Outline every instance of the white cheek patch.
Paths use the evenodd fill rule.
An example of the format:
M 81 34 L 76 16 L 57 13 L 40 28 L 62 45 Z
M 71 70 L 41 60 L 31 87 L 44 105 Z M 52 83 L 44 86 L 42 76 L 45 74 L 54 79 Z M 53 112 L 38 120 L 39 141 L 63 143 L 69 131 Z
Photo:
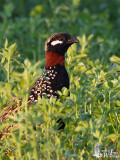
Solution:
M 63 41 L 56 40 L 52 42 L 51 41 L 51 45 L 55 46 L 55 45 L 63 43 Z

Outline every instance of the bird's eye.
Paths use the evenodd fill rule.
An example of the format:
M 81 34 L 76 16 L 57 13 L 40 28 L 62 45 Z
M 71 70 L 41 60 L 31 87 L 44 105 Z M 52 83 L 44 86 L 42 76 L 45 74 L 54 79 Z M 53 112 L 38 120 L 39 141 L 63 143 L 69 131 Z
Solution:
M 59 38 L 59 41 L 63 41 L 64 40 L 61 36 L 61 38 Z

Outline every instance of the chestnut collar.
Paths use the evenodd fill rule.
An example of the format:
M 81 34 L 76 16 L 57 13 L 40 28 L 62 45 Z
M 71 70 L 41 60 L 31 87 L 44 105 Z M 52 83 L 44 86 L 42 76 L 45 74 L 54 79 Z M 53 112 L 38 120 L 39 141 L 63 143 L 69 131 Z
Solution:
M 50 67 L 54 66 L 58 64 L 63 65 L 65 65 L 65 56 L 60 55 L 57 53 L 49 52 L 44 53 L 46 54 L 46 60 L 45 67 Z

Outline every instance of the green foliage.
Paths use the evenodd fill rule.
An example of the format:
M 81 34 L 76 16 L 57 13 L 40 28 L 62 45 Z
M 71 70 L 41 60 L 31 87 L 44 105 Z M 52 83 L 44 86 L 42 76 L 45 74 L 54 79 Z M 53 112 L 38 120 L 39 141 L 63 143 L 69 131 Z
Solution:
M 9 83 L 10 75 L 12 72 L 14 68 L 11 64 L 15 62 L 16 62 L 20 63 L 17 61 L 17 59 L 20 55 L 19 54 L 16 50 L 17 47 L 16 44 L 12 44 L 9 48 L 7 48 L 8 44 L 8 40 L 6 38 L 5 44 L 5 48 L 2 49 L 2 52 L 0 52 L 0 55 L 2 55 L 1 63 L 0 64 L 1 64 L 1 68 L 6 72 L 7 78 L 7 80 Z
M 119 0 L 113 0 L 109 1 L 101 0 L 96 0 L 94 3 L 89 0 L 46 1 L 32 0 L 20 1 L 13 0 L 12 2 L 4 1 L 0 1 L 0 46 L 2 46 L 0 50 L 0 111 L 2 111 L 13 96 L 17 96 L 16 101 L 22 98 L 22 110 L 13 116 L 9 116 L 9 121 L 0 122 L 0 130 L 4 131 L 6 126 L 13 124 L 17 126 L 12 129 L 12 134 L 7 136 L 9 138 L 0 140 L 0 160 L 4 159 L 4 151 L 9 148 L 10 148 L 12 152 L 8 154 L 8 159 L 66 159 L 94 159 L 94 147 L 97 143 L 101 144 L 101 150 L 110 149 L 114 149 L 114 152 L 120 152 L 120 60 L 119 51 L 120 47 L 119 43 L 120 39 L 120 22 L 119 18 L 120 13 Z M 27 106 L 27 101 L 29 93 L 28 91 L 30 87 L 38 78 L 42 74 L 42 70 L 44 63 L 44 42 L 51 34 L 56 32 L 67 32 L 73 35 L 77 35 L 80 41 L 80 45 L 75 44 L 71 46 L 66 55 L 66 67 L 69 73 L 70 81 L 70 90 L 63 88 L 61 92 L 59 91 L 60 98 L 57 102 L 55 98 L 45 99 L 38 98 L 40 102 Z M 66 124 L 65 131 L 59 131 L 56 121 L 60 116 Z M 21 52 L 22 56 L 18 53 Z
M 68 98 L 69 91 L 64 87 L 61 92 L 58 92 L 60 96 L 60 100 L 56 101 L 53 97 L 49 100 L 45 98 L 39 98 L 39 102 L 31 105 L 27 107 L 28 92 L 27 92 L 32 83 L 37 79 L 40 74 L 41 70 L 38 72 L 37 68 L 41 63 L 39 62 L 32 66 L 30 62 L 26 59 L 22 64 L 19 60 L 14 65 L 19 68 L 22 72 L 13 71 L 10 75 L 9 83 L 7 82 L 1 82 L 0 87 L 1 87 L 0 92 L 1 101 L 0 105 L 2 109 L 13 95 L 17 96 L 18 100 L 21 96 L 23 101 L 22 110 L 13 116 L 9 116 L 9 121 L 0 122 L 1 128 L 4 132 L 5 127 L 12 124 L 19 126 L 12 129 L 12 133 L 7 139 L 3 139 L 0 141 L 1 151 L 1 159 L 4 159 L 4 149 L 10 148 L 12 152 L 8 154 L 8 159 L 14 159 L 14 156 L 18 159 L 67 159 L 65 158 L 74 159 L 89 159 L 93 158 L 94 146 L 96 143 L 100 143 L 104 149 L 108 147 L 116 151 L 120 150 L 120 112 L 119 108 L 120 104 L 120 74 L 119 57 L 114 56 L 110 58 L 113 65 L 107 66 L 103 65 L 99 60 L 92 62 L 87 54 L 90 48 L 89 44 L 92 37 L 92 34 L 88 38 L 84 35 L 79 37 L 81 46 L 77 48 L 76 44 L 70 47 L 66 61 L 66 66 L 67 66 L 70 78 L 70 95 Z M 15 43 L 8 48 L 8 41 L 6 40 L 2 55 L 1 64 L 3 63 L 3 59 L 6 59 L 6 63 L 8 63 L 8 59 L 15 59 L 16 54 L 17 52 Z M 60 117 L 64 120 L 66 126 L 64 131 L 57 130 L 56 120 Z M 9 69 L 13 66 L 13 63 L 9 63 Z M 6 66 L 3 66 L 4 70 L 6 72 Z M 1 145 L 5 142 L 5 146 Z M 12 155 L 12 153 L 16 154 Z

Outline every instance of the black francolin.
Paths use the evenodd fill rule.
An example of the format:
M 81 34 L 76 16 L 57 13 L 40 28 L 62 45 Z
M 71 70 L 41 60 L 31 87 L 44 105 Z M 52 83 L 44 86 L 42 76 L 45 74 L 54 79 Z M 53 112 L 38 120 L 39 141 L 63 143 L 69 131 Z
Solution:
M 43 70 L 43 74 L 35 83 L 30 89 L 30 95 L 28 101 L 28 105 L 32 103 L 33 102 L 37 102 L 38 100 L 38 96 L 42 97 L 45 95 L 49 98 L 52 96 L 58 98 L 60 98 L 59 97 L 56 92 L 57 90 L 61 91 L 62 88 L 65 87 L 69 89 L 69 79 L 68 74 L 65 68 L 65 53 L 70 46 L 74 43 L 78 43 L 79 41 L 78 39 L 71 36 L 70 34 L 66 33 L 54 33 L 45 43 L 45 51 L 46 61 L 45 66 Z M 18 112 L 17 105 L 17 104 L 4 109 L 5 110 L 1 113 L 0 120 L 0 121 L 4 121 L 2 120 L 7 119 L 7 115 L 10 114 L 12 114 L 12 112 Z M 3 135 L 2 130 L 0 134 L 0 139 L 1 139 Z M 22 100 L 20 100 L 20 105 L 22 105 Z M 64 122 L 63 125 L 63 126 L 59 128 L 64 128 Z M 6 132 L 9 132 L 7 128 Z M 59 119 L 58 122 L 59 124 Z

